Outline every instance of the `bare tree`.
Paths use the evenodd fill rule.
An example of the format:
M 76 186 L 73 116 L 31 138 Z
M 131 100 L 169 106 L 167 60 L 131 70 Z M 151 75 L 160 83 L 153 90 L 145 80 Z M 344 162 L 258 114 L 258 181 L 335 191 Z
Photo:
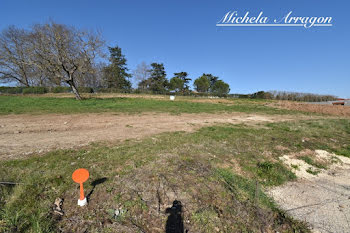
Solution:
M 335 100 L 338 98 L 336 96 L 330 95 L 324 95 L 308 93 L 293 92 L 281 91 L 272 91 L 268 92 L 262 92 L 265 93 L 269 93 L 269 95 L 271 99 L 283 100 L 300 101 L 313 102 L 330 101 Z
M 31 51 L 30 46 L 28 42 L 28 32 L 22 29 L 18 29 L 13 26 L 11 26 L 0 33 L 0 77 L 2 81 L 14 81 L 20 84 L 28 87 L 35 83 L 36 72 L 35 67 L 27 63 L 28 57 Z
M 106 64 L 101 62 L 93 65 L 92 70 L 95 72 L 91 72 L 83 74 L 80 71 L 75 77 L 75 84 L 78 86 L 82 87 L 101 88 L 105 86 L 105 81 L 103 78 L 103 68 L 106 67 Z
M 81 31 L 65 25 L 64 25 L 52 22 L 45 24 L 38 24 L 34 25 L 30 37 L 32 52 L 31 56 L 29 56 L 29 64 L 33 65 L 41 71 L 50 82 L 58 85 L 65 83 L 69 85 L 78 100 L 82 100 L 75 83 L 75 77 L 81 75 L 90 75 L 95 72 L 94 67 L 95 59 L 100 55 L 102 55 L 101 49 L 104 44 L 99 34 L 92 32 Z
M 135 81 L 136 84 L 144 83 L 150 76 L 151 72 L 150 73 L 151 68 L 150 65 L 149 65 L 144 62 L 143 62 L 139 64 L 138 64 L 136 68 L 133 72 L 133 77 Z

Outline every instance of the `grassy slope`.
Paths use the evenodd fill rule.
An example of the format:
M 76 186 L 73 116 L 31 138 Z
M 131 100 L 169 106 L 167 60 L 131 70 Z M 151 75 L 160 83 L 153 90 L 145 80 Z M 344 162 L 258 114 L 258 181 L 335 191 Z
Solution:
M 0 229 L 6 230 L 36 232 L 51 232 L 59 226 L 64 230 L 81 230 L 88 226 L 89 231 L 112 232 L 118 229 L 140 229 L 147 232 L 158 232 L 163 229 L 167 216 L 164 212 L 164 199 L 173 193 L 186 205 L 185 222 L 191 232 L 213 232 L 219 229 L 226 232 L 252 232 L 274 230 L 281 232 L 303 232 L 307 231 L 304 225 L 290 219 L 277 209 L 272 202 L 261 190 L 256 197 L 255 181 L 259 181 L 263 187 L 279 185 L 296 177 L 278 161 L 278 157 L 284 154 L 305 149 L 325 149 L 329 151 L 342 151 L 349 154 L 350 120 L 315 120 L 311 121 L 273 123 L 254 128 L 243 125 L 225 125 L 203 128 L 195 133 L 178 133 L 163 134 L 138 141 L 133 140 L 117 145 L 96 144 L 80 150 L 60 150 L 51 152 L 44 156 L 15 161 L 8 161 L 0 163 L 0 176 L 2 180 L 13 181 L 24 183 L 13 187 L 0 187 L 3 195 L 0 195 Z M 90 208 L 83 212 L 76 206 L 77 186 L 72 183 L 71 174 L 78 167 L 87 167 L 91 173 L 90 181 L 105 177 L 107 181 L 96 186 L 91 197 Z M 50 209 L 56 197 L 65 197 L 65 217 L 60 223 L 53 220 Z M 113 219 L 109 212 L 118 207 L 128 211 L 117 219 Z M 93 188 L 92 183 L 86 183 L 86 191 Z M 304 143 L 301 138 L 309 138 Z M 74 219 L 73 223 L 68 219 Z
M 129 113 L 152 112 L 167 112 L 175 114 L 182 113 L 204 113 L 227 112 L 267 113 L 268 114 L 292 114 L 297 111 L 283 110 L 270 107 L 264 105 L 265 101 L 251 100 L 233 100 L 231 104 L 198 103 L 183 100 L 177 101 L 156 100 L 139 98 L 110 98 L 106 99 L 98 98 L 90 98 L 83 101 L 77 101 L 72 98 L 33 97 L 15 96 L 0 96 L 0 114 L 21 114 L 25 113 L 34 114 L 57 113 L 68 114 L 77 113 L 100 112 L 116 112 Z

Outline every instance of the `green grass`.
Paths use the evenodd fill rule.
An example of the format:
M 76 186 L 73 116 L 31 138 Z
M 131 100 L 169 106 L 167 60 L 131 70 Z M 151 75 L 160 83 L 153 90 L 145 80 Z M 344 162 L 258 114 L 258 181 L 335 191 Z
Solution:
M 247 200 L 248 199 L 252 201 L 256 201 L 263 206 L 266 206 L 270 208 L 274 208 L 276 207 L 274 203 L 271 198 L 268 197 L 265 193 L 260 190 L 259 191 L 259 187 L 254 180 L 245 178 L 236 174 L 232 173 L 232 171 L 228 169 L 217 169 L 217 175 L 225 181 L 225 184 L 228 189 L 231 192 L 238 198 L 239 198 L 243 200 Z
M 320 173 L 320 170 L 319 169 L 315 169 L 309 168 L 305 171 L 313 175 L 316 175 Z
M 314 161 L 311 157 L 307 156 L 302 156 L 298 158 L 313 166 L 320 169 L 327 169 L 327 166 L 325 164 L 318 162 Z
M 278 185 L 282 184 L 287 181 L 295 179 L 296 177 L 294 173 L 290 171 L 285 169 L 285 168 L 281 163 L 277 162 L 273 163 L 273 162 L 266 161 L 264 162 L 259 162 L 257 165 L 257 174 L 261 181 L 262 180 L 265 185 Z
M 0 165 L 0 176 L 2 180 L 23 183 L 15 186 L 0 186 L 0 232 L 55 232 L 58 227 L 71 231 L 68 220 L 56 221 L 52 216 L 51 207 L 56 197 L 65 198 L 66 218 L 84 219 L 89 221 L 80 220 L 73 225 L 79 229 L 86 227 L 92 231 L 114 231 L 114 227 L 135 225 L 143 231 L 152 232 L 151 224 L 162 226 L 165 221 L 164 208 L 159 215 L 151 212 L 156 204 L 156 187 L 166 187 L 160 194 L 175 190 L 180 200 L 187 204 L 186 209 L 190 215 L 186 216 L 194 232 L 214 232 L 217 227 L 228 232 L 253 232 L 270 227 L 280 232 L 307 232 L 305 226 L 289 218 L 276 208 L 273 202 L 264 193 L 264 187 L 277 185 L 295 179 L 295 175 L 279 161 L 278 157 L 288 153 L 296 152 L 306 149 L 324 149 L 332 151 L 348 148 L 350 135 L 349 126 L 350 120 L 325 119 L 275 123 L 266 124 L 261 127 L 251 127 L 244 125 L 221 125 L 203 128 L 193 133 L 178 132 L 163 134 L 141 140 L 131 140 L 116 145 L 96 144 L 77 150 L 59 150 L 50 152 L 43 156 L 19 160 L 3 161 Z M 79 167 L 89 168 L 91 177 L 84 187 L 88 192 L 93 188 L 91 181 L 104 177 L 108 180 L 97 186 L 92 195 L 89 211 L 79 212 L 76 206 L 77 186 L 71 179 L 72 172 Z M 110 219 L 110 210 L 119 207 L 127 210 L 121 219 Z M 106 219 L 115 225 L 100 225 Z M 261 190 L 256 193 L 256 181 L 261 185 Z M 310 139 L 302 143 L 303 137 Z M 281 151 L 277 146 L 287 148 Z M 235 170 L 238 165 L 240 171 Z M 74 207 L 69 207 L 72 202 Z
M 174 114 L 185 113 L 204 113 L 227 112 L 240 112 L 255 113 L 278 114 L 294 114 L 299 112 L 294 111 L 284 110 L 263 105 L 267 102 L 246 99 L 248 100 L 231 101 L 235 104 L 226 104 L 204 103 L 192 102 L 185 99 L 176 101 L 160 100 L 137 98 L 90 98 L 82 101 L 78 101 L 73 98 L 36 97 L 18 96 L 8 96 L 0 95 L 0 114 L 36 114 L 59 113 L 65 114 L 80 113 L 92 113 L 105 112 L 130 113 L 153 112 L 166 112 Z
M 345 145 L 345 146 L 342 147 L 335 151 L 336 153 L 337 154 L 342 155 L 346 157 L 350 158 L 350 146 Z

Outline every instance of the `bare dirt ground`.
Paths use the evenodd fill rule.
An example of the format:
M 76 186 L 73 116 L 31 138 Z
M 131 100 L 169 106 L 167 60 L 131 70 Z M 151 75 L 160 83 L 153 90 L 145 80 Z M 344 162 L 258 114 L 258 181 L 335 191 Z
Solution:
M 335 155 L 322 150 L 315 150 L 317 158 L 324 161 L 327 160 L 333 162 L 328 170 L 323 170 L 316 176 L 305 171 L 310 168 L 315 169 L 310 165 L 299 159 L 295 156 L 286 155 L 280 158 L 288 165 L 294 167 L 298 178 L 298 182 L 291 182 L 279 187 L 272 189 L 270 193 L 280 206 L 289 214 L 298 219 L 309 223 L 315 232 L 319 232 L 326 233 L 330 232 L 335 233 L 350 232 L 350 159 L 345 157 Z
M 206 126 L 216 123 L 231 123 L 235 124 L 242 123 L 254 123 L 271 122 L 296 119 L 298 116 L 276 116 L 244 114 L 239 113 L 223 114 L 186 114 L 176 115 L 152 113 L 147 114 L 135 115 L 104 113 L 98 114 L 83 114 L 61 115 L 56 114 L 40 115 L 12 115 L 0 116 L 0 159 L 10 159 L 22 157 L 35 153 L 43 153 L 53 149 L 70 148 L 83 146 L 92 142 L 107 141 L 115 141 L 135 138 L 139 138 L 164 132 L 183 131 L 192 131 L 204 126 Z

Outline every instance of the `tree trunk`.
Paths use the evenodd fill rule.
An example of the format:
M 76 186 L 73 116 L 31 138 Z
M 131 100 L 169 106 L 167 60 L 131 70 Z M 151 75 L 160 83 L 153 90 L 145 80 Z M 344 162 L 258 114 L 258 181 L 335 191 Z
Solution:
M 71 79 L 66 81 L 70 86 L 72 89 L 73 93 L 74 93 L 77 100 L 82 100 L 82 99 L 76 87 L 75 86 L 74 81 Z

